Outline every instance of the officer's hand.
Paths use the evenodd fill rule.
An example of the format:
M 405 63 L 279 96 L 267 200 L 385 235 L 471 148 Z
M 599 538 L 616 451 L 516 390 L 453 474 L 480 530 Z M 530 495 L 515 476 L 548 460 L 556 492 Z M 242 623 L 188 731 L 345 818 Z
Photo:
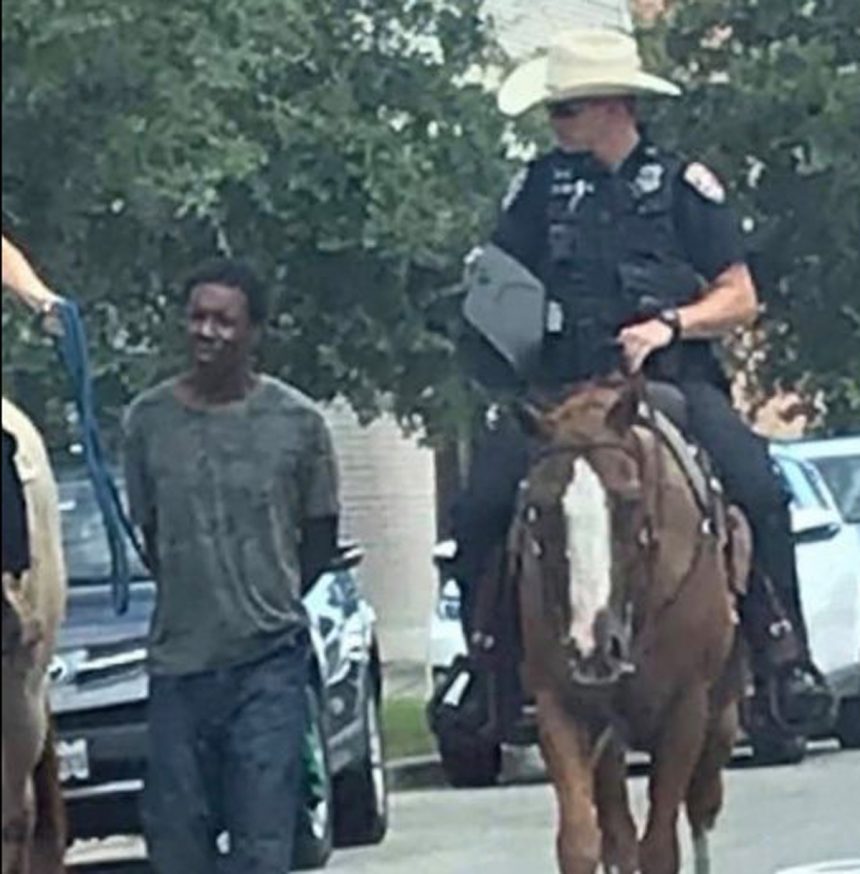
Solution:
M 671 343 L 673 335 L 671 328 L 660 320 L 653 319 L 623 329 L 617 337 L 622 347 L 630 374 L 640 370 L 651 353 L 667 346 Z

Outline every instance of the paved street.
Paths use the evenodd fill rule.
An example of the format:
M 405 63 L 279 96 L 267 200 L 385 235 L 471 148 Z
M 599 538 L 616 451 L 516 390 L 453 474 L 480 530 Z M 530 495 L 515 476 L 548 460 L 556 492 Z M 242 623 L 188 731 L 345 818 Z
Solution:
M 554 806 L 550 788 L 542 781 L 526 775 L 497 790 L 485 791 L 434 790 L 399 794 L 394 798 L 391 833 L 382 847 L 337 852 L 327 870 L 341 874 L 555 874 L 552 849 Z M 814 751 L 803 765 L 795 767 L 763 769 L 737 767 L 728 774 L 729 804 L 714 840 L 714 874 L 771 874 L 792 866 L 839 859 L 860 859 L 860 829 L 858 822 L 860 779 L 860 754 L 828 748 Z M 111 866 L 99 869 L 99 874 L 144 874 L 146 866 Z M 639 812 L 644 809 L 644 778 L 631 779 Z

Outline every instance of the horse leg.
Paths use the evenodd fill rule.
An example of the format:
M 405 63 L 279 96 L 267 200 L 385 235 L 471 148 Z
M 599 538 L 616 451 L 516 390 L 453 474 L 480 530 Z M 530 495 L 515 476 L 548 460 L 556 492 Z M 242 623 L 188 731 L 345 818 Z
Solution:
M 692 830 L 695 859 L 695 874 L 710 874 L 711 868 L 708 841 L 708 832 L 712 831 L 723 804 L 723 786 L 722 771 L 732 754 L 739 724 L 738 704 L 732 702 L 713 718 L 708 730 L 703 750 L 692 777 L 686 796 L 687 815 Z
M 601 854 L 601 841 L 593 796 L 594 776 L 591 758 L 592 744 L 587 727 L 577 723 L 575 719 L 562 705 L 555 695 L 549 692 L 539 692 L 537 696 L 538 725 L 541 750 L 558 799 L 559 811 L 559 827 L 557 839 L 557 854 L 560 874 L 596 874 Z
M 677 829 L 677 821 L 680 807 L 685 798 L 692 775 L 701 754 L 706 731 L 709 707 L 707 690 L 703 683 L 685 691 L 667 715 L 664 728 L 652 753 L 652 768 L 649 786 L 650 805 L 646 830 L 640 849 L 641 874 L 678 874 L 680 863 Z
M 602 835 L 602 856 L 604 868 L 607 874 L 635 874 L 639 869 L 636 826 L 631 813 L 627 785 L 627 769 L 623 746 L 613 737 L 607 745 L 598 765 L 595 790 L 599 824 Z
M 22 690 L 24 686 L 23 678 L 11 669 L 11 658 L 3 657 L 2 759 L 2 874 L 29 874 L 29 853 L 34 829 L 35 807 L 32 780 L 32 766 L 37 755 L 39 732 L 38 721 L 32 720 L 33 712 L 29 698 Z
M 2 874 L 31 874 L 30 861 L 30 853 L 34 824 L 34 807 L 31 784 L 26 780 L 19 794 L 18 802 L 11 811 L 5 810 L 2 831 Z M 4 788 L 4 807 L 6 803 L 6 793 Z
M 67 824 L 59 777 L 59 766 L 56 751 L 53 724 L 49 721 L 47 735 L 41 758 L 35 770 L 33 778 L 35 805 L 35 828 L 33 837 L 31 871 L 35 874 L 63 874 L 67 837 Z

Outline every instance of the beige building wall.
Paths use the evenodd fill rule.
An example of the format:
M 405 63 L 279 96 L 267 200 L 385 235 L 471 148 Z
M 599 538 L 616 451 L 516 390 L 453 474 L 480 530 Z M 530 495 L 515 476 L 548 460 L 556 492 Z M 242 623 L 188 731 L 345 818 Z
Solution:
M 513 57 L 524 56 L 547 44 L 552 34 L 565 27 L 589 25 L 615 27 L 628 31 L 632 28 L 630 9 L 627 0 L 487 0 L 487 11 L 494 17 L 502 44 Z
M 382 418 L 363 428 L 346 404 L 335 404 L 325 411 L 332 430 L 341 471 L 342 536 L 358 539 L 367 553 L 360 571 L 362 586 L 378 615 L 382 652 L 384 661 L 425 661 L 429 621 L 435 597 L 436 576 L 431 562 L 436 530 L 434 461 L 432 452 L 403 435 L 397 423 L 389 417 Z

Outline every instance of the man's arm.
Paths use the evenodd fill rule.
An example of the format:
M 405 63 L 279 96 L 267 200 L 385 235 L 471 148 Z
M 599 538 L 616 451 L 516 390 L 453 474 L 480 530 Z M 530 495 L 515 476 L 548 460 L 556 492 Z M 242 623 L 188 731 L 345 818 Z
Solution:
M 758 298 L 754 282 L 746 263 L 745 245 L 736 214 L 727 204 L 725 192 L 719 179 L 700 163 L 688 166 L 679 180 L 674 207 L 674 222 L 681 242 L 692 265 L 708 284 L 698 300 L 678 309 L 680 339 L 709 339 L 721 337 L 737 328 L 751 324 L 758 314 Z M 624 329 L 619 336 L 631 372 L 638 371 L 651 353 L 670 344 L 673 338 L 673 330 L 660 319 L 653 319 Z
M 757 291 L 748 268 L 743 262 L 726 268 L 707 289 L 698 301 L 678 309 L 680 332 L 678 339 L 710 339 L 722 337 L 737 328 L 752 324 L 758 313 Z M 667 346 L 673 341 L 672 329 L 660 319 L 652 319 L 623 329 L 619 336 L 631 372 L 638 372 L 652 352 Z
M 151 572 L 154 578 L 158 580 L 159 570 L 159 564 L 157 542 L 157 522 L 154 518 L 152 521 L 141 526 L 144 554 L 142 557 L 147 567 Z
M 35 271 L 21 251 L 3 235 L 2 240 L 2 283 L 18 296 L 22 301 L 35 310 L 43 310 L 50 307 L 58 300 L 58 296 L 48 288 Z
M 157 539 L 157 520 L 155 496 L 146 458 L 145 429 L 141 420 L 140 409 L 133 404 L 125 416 L 123 424 L 123 452 L 124 474 L 131 518 L 140 529 L 143 535 L 144 559 L 151 572 L 157 578 L 159 569 Z
M 338 542 L 338 515 L 306 520 L 302 526 L 300 552 L 299 556 L 301 568 L 301 583 L 303 595 L 309 590 L 322 572 L 326 570 L 337 550 Z
M 737 328 L 753 324 L 758 313 L 758 298 L 756 288 L 746 263 L 738 263 L 730 266 L 718 275 L 699 301 L 678 309 L 681 327 L 681 339 L 707 339 L 721 337 Z
M 517 260 L 536 276 L 539 270 L 546 236 L 546 206 L 542 195 L 540 179 L 541 171 L 539 163 L 532 163 L 518 171 L 509 184 L 509 188 L 502 201 L 500 214 L 491 241 Z
M 316 414 L 312 425 L 303 474 L 301 540 L 299 557 L 301 568 L 302 592 L 308 591 L 336 553 L 338 544 L 339 505 L 338 492 L 338 472 L 332 438 L 326 423 L 321 414 Z

